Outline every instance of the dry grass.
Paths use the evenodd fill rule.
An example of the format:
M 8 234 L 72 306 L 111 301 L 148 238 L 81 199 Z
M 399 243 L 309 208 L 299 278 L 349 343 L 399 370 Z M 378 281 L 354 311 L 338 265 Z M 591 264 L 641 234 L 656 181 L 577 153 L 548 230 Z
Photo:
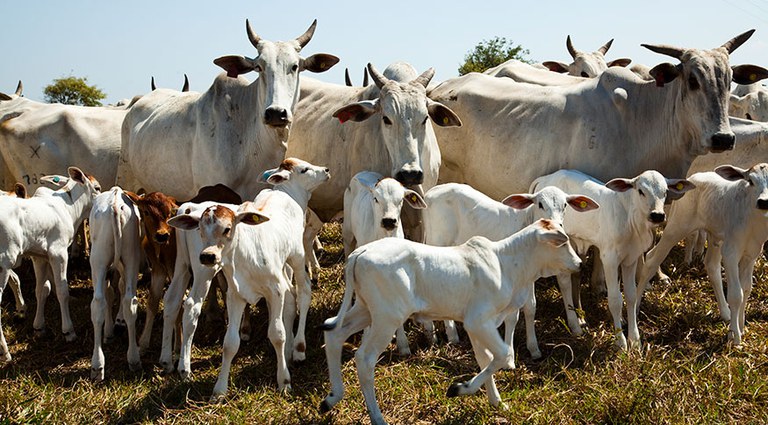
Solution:
M 583 289 L 586 319 L 590 326 L 584 337 L 571 337 L 564 322 L 560 297 L 553 280 L 538 282 L 538 329 L 544 359 L 533 362 L 526 350 L 521 324 L 516 335 L 517 370 L 498 372 L 496 381 L 510 410 L 491 409 L 484 395 L 447 399 L 444 394 L 451 382 L 468 378 L 477 371 L 468 342 L 452 347 L 442 342 L 430 348 L 416 327 L 409 330 L 414 356 L 399 359 L 393 345 L 382 356 L 377 369 L 376 389 L 382 411 L 391 423 L 432 423 L 455 424 L 482 423 L 768 423 L 768 387 L 764 378 L 768 373 L 768 266 L 761 260 L 748 310 L 748 330 L 743 348 L 735 349 L 726 345 L 726 324 L 721 323 L 712 291 L 701 266 L 682 266 L 670 271 L 674 283 L 667 288 L 657 284 L 644 299 L 639 323 L 644 344 L 642 353 L 619 353 L 613 346 L 606 300 Z M 144 372 L 136 375 L 127 371 L 125 334 L 106 347 L 108 381 L 96 385 L 88 379 L 93 336 L 89 308 L 91 289 L 84 261 L 74 265 L 71 308 L 79 340 L 68 345 L 61 336 L 57 301 L 52 294 L 47 306 L 47 337 L 34 337 L 31 315 L 21 323 L 12 322 L 13 301 L 9 294 L 3 302 L 3 324 L 14 360 L 0 368 L 0 422 L 111 423 L 368 423 L 351 356 L 360 336 L 352 337 L 343 364 L 347 395 L 329 415 L 319 415 L 317 408 L 329 388 L 321 335 L 314 327 L 337 310 L 343 291 L 339 226 L 327 226 L 322 235 L 327 251 L 320 257 L 323 268 L 310 309 L 307 362 L 291 365 L 293 392 L 287 396 L 276 391 L 275 355 L 266 337 L 264 306 L 254 308 L 253 340 L 242 344 L 233 366 L 230 392 L 225 403 L 210 405 L 207 401 L 219 370 L 223 321 L 203 319 L 195 340 L 192 382 L 182 382 L 175 376 L 161 376 L 154 364 L 159 355 L 160 323 L 156 324 L 151 351 L 143 355 Z M 27 271 L 24 294 L 34 309 L 34 286 Z M 681 264 L 681 250 L 674 250 L 672 263 Z

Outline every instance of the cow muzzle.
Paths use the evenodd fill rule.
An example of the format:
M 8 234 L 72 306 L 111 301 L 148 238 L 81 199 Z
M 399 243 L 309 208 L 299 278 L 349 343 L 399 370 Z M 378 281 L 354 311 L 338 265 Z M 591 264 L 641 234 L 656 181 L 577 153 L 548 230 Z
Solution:
M 757 202 L 757 208 L 760 210 L 768 210 L 768 199 L 758 199 Z
M 206 266 L 212 266 L 217 263 L 216 262 L 216 255 L 212 253 L 208 252 L 202 252 L 199 257 L 200 263 Z
M 722 152 L 727 150 L 731 150 L 734 148 L 735 140 L 735 135 L 732 133 L 717 133 L 711 137 L 712 146 L 711 150 L 716 153 Z
M 160 244 L 165 244 L 169 242 L 170 238 L 170 233 L 156 233 L 154 237 L 155 241 Z
M 659 224 L 663 223 L 666 219 L 666 216 L 664 212 L 651 212 L 649 216 L 649 221 L 655 224 Z
M 422 184 L 424 177 L 422 170 L 401 170 L 395 174 L 395 179 L 405 186 Z
M 395 229 L 397 225 L 397 219 L 391 218 L 383 218 L 381 222 L 381 226 L 388 231 L 391 231 Z
M 266 108 L 264 115 L 264 124 L 275 127 L 284 127 L 290 124 L 291 120 L 287 109 L 280 107 L 273 107 Z

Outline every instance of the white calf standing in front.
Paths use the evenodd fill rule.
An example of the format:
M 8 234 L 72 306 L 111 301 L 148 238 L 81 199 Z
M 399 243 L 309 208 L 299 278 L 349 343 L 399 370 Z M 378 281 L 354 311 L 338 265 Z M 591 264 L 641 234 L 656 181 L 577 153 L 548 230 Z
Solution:
M 268 336 L 277 354 L 277 370 L 278 388 L 286 391 L 291 389 L 287 362 L 291 357 L 291 349 L 296 360 L 303 360 L 306 348 L 304 333 L 311 294 L 310 281 L 305 269 L 303 238 L 306 208 L 312 191 L 331 177 L 328 169 L 299 160 L 290 158 L 283 161 L 279 168 L 267 171 L 262 175 L 268 183 L 275 185 L 275 189 L 265 189 L 251 202 L 244 203 L 234 209 L 218 204 L 205 209 L 201 215 L 181 214 L 169 220 L 169 224 L 183 230 L 199 229 L 203 248 L 190 254 L 198 254 L 200 263 L 209 267 L 221 267 L 228 281 L 227 302 L 228 324 L 223 346 L 222 367 L 213 391 L 213 400 L 226 394 L 231 363 L 240 343 L 239 328 L 246 303 L 255 304 L 262 298 L 266 298 L 270 317 Z M 293 294 L 295 289 L 300 314 L 296 340 L 292 345 L 292 326 L 296 308 Z M 297 284 L 294 290 L 286 272 L 287 265 L 292 269 Z M 188 308 L 197 308 L 185 302 L 184 328 L 188 327 Z M 179 370 L 183 372 L 189 361 L 182 352 Z M 183 337 L 188 338 L 185 331 Z
M 454 246 L 465 242 L 474 236 L 483 236 L 495 242 L 511 235 L 540 218 L 549 219 L 562 225 L 566 206 L 570 205 L 573 210 L 583 212 L 599 207 L 591 198 L 581 195 L 569 195 L 555 187 L 544 187 L 532 194 L 512 194 L 499 202 L 465 184 L 449 183 L 433 187 L 424 196 L 429 208 L 425 211 L 424 218 L 427 244 L 438 246 Z M 534 326 L 535 306 L 535 294 L 524 308 L 528 349 L 534 359 L 541 357 Z M 565 308 L 569 326 L 574 334 L 581 335 L 582 331 L 580 322 L 572 307 L 567 301 L 573 298 L 569 295 L 564 293 Z M 449 342 L 458 343 L 458 334 L 452 321 L 445 321 L 446 331 Z M 510 322 L 505 321 L 505 341 L 511 344 L 512 336 Z M 571 290 L 569 286 L 563 290 Z
M 99 183 L 76 167 L 69 167 L 70 182 L 63 188 L 54 192 L 26 199 L 7 197 L 0 198 L 0 297 L 7 282 L 12 267 L 16 266 L 23 255 L 31 256 L 35 270 L 37 307 L 33 326 L 36 331 L 43 331 L 45 323 L 44 306 L 51 287 L 46 284 L 46 276 L 52 275 L 61 312 L 62 331 L 68 343 L 74 341 L 76 336 L 69 312 L 69 294 L 67 278 L 68 247 L 74 239 L 75 232 L 89 213 L 93 199 L 100 191 Z M 0 359 L 9 361 L 11 357 L 0 325 Z
M 561 170 L 534 180 L 533 186 L 556 186 L 567 192 L 583 193 L 599 203 L 600 208 L 594 211 L 576 214 L 566 210 L 564 217 L 564 224 L 578 252 L 583 255 L 591 245 L 599 249 L 606 280 L 609 307 L 613 320 L 616 343 L 622 349 L 627 349 L 627 340 L 622 331 L 622 320 L 623 302 L 618 272 L 620 267 L 627 305 L 628 341 L 639 348 L 640 342 L 636 311 L 636 274 L 638 263 L 653 241 L 652 229 L 665 221 L 664 202 L 669 191 L 680 196 L 696 186 L 683 179 L 665 179 L 658 171 L 649 170 L 632 179 L 617 178 L 604 183 L 579 171 L 571 170 Z M 572 283 L 570 274 L 560 274 L 557 279 L 561 290 Z M 578 281 L 574 290 L 578 295 Z
M 140 356 L 136 336 L 137 299 L 136 294 L 139 266 L 141 258 L 139 233 L 140 219 L 138 210 L 121 188 L 114 188 L 97 196 L 94 200 L 89 219 L 91 246 L 90 262 L 92 279 L 94 290 L 91 305 L 91 317 L 94 329 L 94 347 L 91 366 L 91 378 L 100 381 L 104 379 L 105 358 L 102 348 L 102 340 L 105 333 L 111 333 L 112 323 L 110 304 L 107 295 L 107 275 L 110 265 L 114 265 L 120 274 L 124 286 L 121 303 L 128 332 L 128 348 L 127 359 L 130 370 L 135 371 L 141 370 Z
M 448 396 L 472 394 L 485 385 L 490 404 L 497 406 L 501 401 L 492 375 L 501 368 L 514 368 L 514 355 L 512 347 L 504 342 L 496 329 L 508 314 L 515 318 L 532 293 L 534 281 L 539 277 L 578 270 L 581 261 L 568 243 L 568 237 L 559 224 L 546 220 L 540 220 L 521 231 L 496 243 L 483 237 L 476 237 L 457 247 L 434 247 L 403 239 L 387 238 L 375 241 L 354 251 L 350 256 L 345 269 L 346 285 L 344 297 L 337 317 L 327 320 L 324 324 L 327 360 L 332 389 L 319 408 L 325 412 L 340 401 L 344 393 L 341 369 L 341 353 L 344 341 L 354 333 L 367 328 L 355 356 L 359 379 L 372 424 L 385 423 L 375 398 L 374 381 L 374 367 L 396 328 L 413 315 L 418 320 L 462 320 L 470 339 L 481 372 L 466 383 L 454 383 L 448 390 Z M 355 304 L 351 305 L 353 293 L 358 297 Z
M 24 318 L 26 314 L 27 306 L 24 300 L 20 287 L 20 280 L 17 274 L 12 270 L 9 271 L 8 283 L 15 298 L 16 310 L 14 317 L 20 320 Z M 25 186 L 19 182 L 15 183 L 13 191 L 8 191 L 0 190 L 0 196 L 8 196 L 18 198 L 26 198 L 27 194 Z
M 755 263 L 768 236 L 768 164 L 760 163 L 747 170 L 729 165 L 718 166 L 714 172 L 695 173 L 689 177 L 689 181 L 697 186 L 695 191 L 672 204 L 667 225 L 660 241 L 648 254 L 640 278 L 637 296 L 642 296 L 646 282 L 677 242 L 693 231 L 706 230 L 709 243 L 704 262 L 716 296 L 721 316 L 725 321 L 730 321 L 728 338 L 736 345 L 740 345 L 744 331 L 746 303 L 752 288 L 752 277 Z M 728 289 L 727 302 L 722 290 L 721 262 L 724 266 Z
M 405 238 L 400 217 L 404 199 L 415 209 L 424 209 L 427 205 L 420 195 L 414 191 L 406 188 L 399 182 L 392 178 L 385 178 L 379 173 L 368 171 L 364 171 L 356 174 L 352 179 L 344 194 L 344 218 L 342 230 L 345 254 L 348 256 L 353 250 L 372 241 L 388 237 Z M 399 355 L 409 355 L 410 351 L 406 335 L 402 326 L 397 329 L 397 344 Z

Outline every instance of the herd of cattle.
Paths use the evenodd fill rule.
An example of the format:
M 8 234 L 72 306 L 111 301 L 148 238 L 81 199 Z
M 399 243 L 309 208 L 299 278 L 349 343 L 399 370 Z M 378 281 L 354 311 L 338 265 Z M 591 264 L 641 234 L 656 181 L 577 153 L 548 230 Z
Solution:
M 732 344 L 741 345 L 754 265 L 768 236 L 768 170 L 766 145 L 768 106 L 760 80 L 768 77 L 768 70 L 754 65 L 730 66 L 728 56 L 752 35 L 750 30 L 711 50 L 655 45 L 642 46 L 680 61 L 648 67 L 624 59 L 604 60 L 612 40 L 591 54 L 575 49 L 569 36 L 566 45 L 575 62 L 531 65 L 512 60 L 481 74 L 473 73 L 434 84 L 432 68 L 419 74 L 407 63 L 394 63 L 381 72 L 367 65 L 373 84 L 339 85 L 298 77 L 302 71 L 324 72 L 340 60 L 329 54 L 300 55 L 314 34 L 316 23 L 294 40 L 273 43 L 260 37 L 246 20 L 247 35 L 257 52 L 254 58 L 230 54 L 213 61 L 224 70 L 205 93 L 157 89 L 114 108 L 40 104 L 22 97 L 21 83 L 14 95 L 0 94 L 0 184 L 15 190 L 0 195 L 0 294 L 9 282 L 20 314 L 26 309 L 14 268 L 24 256 L 32 259 L 36 277 L 36 331 L 44 328 L 43 306 L 53 284 L 61 308 L 62 330 L 67 341 L 77 339 L 69 313 L 67 275 L 68 249 L 86 218 L 90 228 L 94 340 L 91 377 L 104 379 L 103 339 L 111 336 L 116 319 L 125 322 L 129 334 L 128 363 L 131 370 L 141 369 L 140 352 L 147 348 L 161 297 L 164 301 L 161 367 L 189 378 L 192 341 L 203 302 L 216 278 L 226 288 L 227 324 L 221 371 L 213 391 L 214 399 L 226 394 L 231 362 L 239 346 L 244 307 L 265 298 L 269 307 L 268 335 L 277 355 L 277 385 L 282 390 L 290 390 L 289 362 L 305 360 L 307 315 L 311 297 L 310 277 L 319 267 L 313 251 L 320 224 L 343 216 L 346 289 L 338 315 L 323 322 L 331 389 L 320 409 L 331 409 L 342 397 L 341 350 L 348 336 L 366 329 L 354 359 L 372 423 L 384 423 L 373 392 L 374 365 L 395 334 L 400 353 L 410 353 L 402 326 L 409 317 L 419 322 L 434 340 L 434 320 L 444 320 L 449 342 L 459 339 L 453 320 L 462 322 L 482 371 L 469 381 L 450 386 L 449 396 L 474 393 L 483 385 L 493 406 L 502 403 L 492 375 L 500 369 L 514 367 L 512 336 L 521 308 L 525 316 L 527 347 L 534 359 L 541 356 L 534 328 L 534 280 L 557 275 L 570 331 L 583 334 L 577 273 L 588 248 L 597 247 L 596 268 L 603 274 L 618 347 L 640 347 L 637 314 L 644 288 L 675 243 L 693 236 L 708 243 L 705 262 Z M 151 270 L 151 288 L 144 329 L 138 337 L 136 285 L 143 257 Z M 5 362 L 12 358 L 0 326 L 0 349 Z M 667 223 L 659 244 L 652 249 L 654 228 Z M 119 284 L 107 279 L 110 266 L 120 272 Z M 253 83 L 240 76 L 253 70 L 259 75 Z M 621 331 L 626 297 L 627 336 Z M 727 299 L 723 291 L 721 263 L 728 283 Z M 116 291 L 119 295 L 119 312 L 111 312 Z M 99 182 L 116 186 L 103 193 Z M 505 339 L 497 330 L 505 322 Z

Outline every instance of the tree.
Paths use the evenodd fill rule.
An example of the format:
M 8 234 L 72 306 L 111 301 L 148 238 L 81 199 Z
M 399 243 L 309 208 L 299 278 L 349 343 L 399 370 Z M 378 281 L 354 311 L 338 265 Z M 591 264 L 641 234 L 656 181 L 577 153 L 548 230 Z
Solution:
M 106 98 L 106 94 L 96 87 L 87 84 L 87 78 L 82 78 L 71 76 L 54 79 L 53 83 L 45 87 L 44 91 L 45 99 L 48 103 L 59 103 L 72 105 L 93 106 L 102 106 L 101 100 Z
M 528 63 L 532 62 L 525 57 L 530 54 L 529 50 L 525 49 L 520 45 L 514 45 L 512 41 L 505 38 L 497 36 L 490 40 L 484 40 L 476 45 L 474 49 L 466 54 L 464 58 L 464 63 L 458 69 L 459 75 L 463 75 L 471 72 L 483 72 L 488 69 L 498 65 L 510 59 L 516 59 Z

